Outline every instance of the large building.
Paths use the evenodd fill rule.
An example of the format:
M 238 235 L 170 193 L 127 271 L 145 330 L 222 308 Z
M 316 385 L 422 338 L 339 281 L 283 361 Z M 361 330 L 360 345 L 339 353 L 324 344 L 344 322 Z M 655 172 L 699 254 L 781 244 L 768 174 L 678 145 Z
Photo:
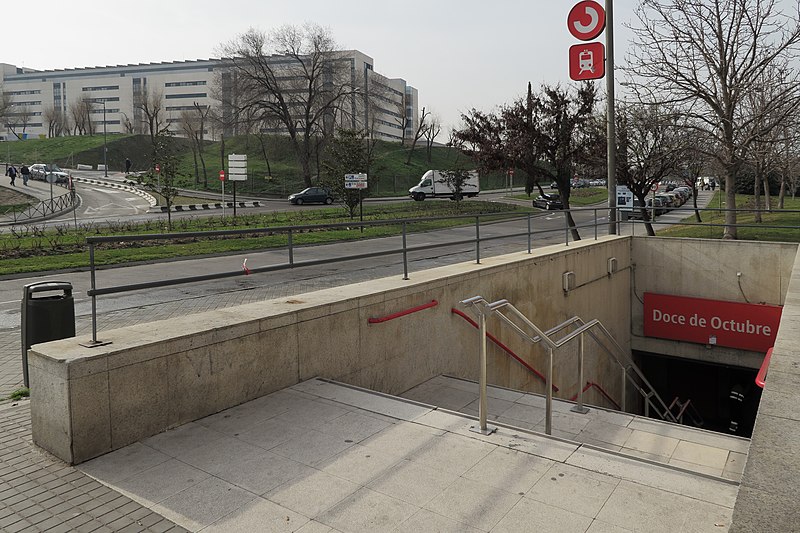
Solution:
M 148 131 L 147 118 L 141 107 L 143 95 L 156 94 L 160 96 L 161 121 L 176 134 L 181 135 L 182 113 L 217 107 L 221 115 L 225 113 L 222 104 L 225 74 L 230 69 L 225 60 L 215 59 L 198 60 L 64 69 L 41 71 L 0 63 L 0 86 L 11 106 L 0 127 L 0 138 L 9 140 L 94 132 L 121 133 L 144 133 Z M 368 128 L 376 138 L 389 141 L 399 141 L 412 135 L 418 123 L 417 90 L 399 78 L 389 78 L 374 71 L 372 58 L 357 50 L 339 52 L 340 62 L 350 69 L 350 78 L 359 88 L 359 97 L 347 102 L 336 118 L 337 126 L 356 129 Z M 206 126 L 206 135 L 213 139 L 221 133 L 231 133 L 231 126 L 219 126 L 210 121 Z M 281 131 L 280 127 L 260 126 L 263 131 Z M 286 59 L 281 56 L 270 56 L 269 60 L 277 63 Z

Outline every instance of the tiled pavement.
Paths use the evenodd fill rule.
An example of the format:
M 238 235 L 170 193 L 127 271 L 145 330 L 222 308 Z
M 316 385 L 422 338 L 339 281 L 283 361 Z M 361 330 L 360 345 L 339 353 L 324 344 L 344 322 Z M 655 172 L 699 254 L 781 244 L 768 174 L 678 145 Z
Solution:
M 553 403 L 552 435 L 559 437 L 691 471 L 740 482 L 750 443 L 749 439 L 674 424 L 660 423 L 648 418 L 592 407 L 586 415 L 572 412 L 573 403 L 556 399 Z M 545 433 L 545 402 L 542 396 L 489 386 L 487 390 L 488 420 L 520 428 Z M 404 393 L 403 397 L 474 416 L 478 415 L 478 385 L 474 382 L 446 376 L 438 376 Z
M 28 401 L 0 405 L 0 531 L 7 533 L 47 531 L 52 533 L 81 532 L 182 532 L 186 530 L 84 474 L 34 447 L 31 442 L 30 415 Z
M 213 532 L 261 531 L 336 532 L 516 532 L 547 531 L 586 533 L 646 531 L 651 532 L 727 532 L 736 495 L 736 484 L 640 462 L 571 443 L 504 428 L 487 437 L 468 431 L 474 420 L 450 412 L 319 379 L 300 384 L 166 432 L 82 464 L 79 468 L 192 531 Z

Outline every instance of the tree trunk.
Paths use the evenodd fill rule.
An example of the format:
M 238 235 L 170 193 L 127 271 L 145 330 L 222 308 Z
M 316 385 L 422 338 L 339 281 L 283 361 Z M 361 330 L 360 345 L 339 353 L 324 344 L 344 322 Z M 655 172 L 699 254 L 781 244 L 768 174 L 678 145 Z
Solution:
M 195 185 L 199 185 L 199 168 L 197 150 L 196 146 L 194 142 L 192 142 L 192 148 L 191 146 L 192 151 L 194 166 L 194 176 L 195 180 L 194 181 Z
M 736 213 L 735 183 L 736 179 L 736 169 L 731 166 L 726 171 L 725 182 L 725 194 L 726 210 L 724 213 L 725 225 L 723 235 L 723 239 L 729 239 L 734 240 L 738 238 L 738 234 L 736 224 L 737 220 Z
M 767 212 L 771 212 L 771 197 L 769 189 L 769 177 L 765 174 L 763 181 L 764 189 L 765 209 Z
M 756 170 L 754 180 L 754 223 L 762 223 L 761 206 L 761 196 L 760 192 L 762 179 L 761 174 L 761 170 L 760 165 L 756 165 Z
M 781 178 L 779 194 L 778 201 L 778 209 L 784 209 L 784 204 L 786 189 L 786 178 L 784 174 L 781 174 Z
M 701 215 L 697 204 L 697 191 L 698 193 L 696 186 L 692 188 L 693 206 L 695 212 L 695 216 L 696 220 L 698 223 L 702 223 Z

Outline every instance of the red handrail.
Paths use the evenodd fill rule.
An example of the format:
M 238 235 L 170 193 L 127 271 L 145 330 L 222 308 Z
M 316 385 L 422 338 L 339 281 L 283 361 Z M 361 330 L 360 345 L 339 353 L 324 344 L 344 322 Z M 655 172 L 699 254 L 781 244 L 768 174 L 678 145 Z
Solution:
M 621 410 L 621 406 L 604 390 L 602 386 L 594 382 L 588 381 L 584 387 L 582 392 L 585 392 L 591 388 L 597 389 L 600 393 L 603 396 L 611 403 L 615 406 L 616 410 Z M 579 394 L 575 394 L 574 396 L 570 398 L 570 401 L 575 401 Z
M 512 351 L 512 350 L 487 331 L 486 336 L 490 340 L 496 345 L 521 364 L 544 382 L 546 383 L 546 377 L 538 371 Z M 455 308 L 451 308 L 452 313 L 462 317 L 474 327 L 478 329 L 478 324 L 463 312 Z M 559 388 L 554 384 L 552 386 L 553 391 L 558 392 Z
M 381 323 L 429 308 L 434 307 L 438 305 L 438 301 L 432 300 L 430 303 L 424 304 L 413 308 L 388 315 L 382 317 L 374 318 L 369 318 L 368 321 L 369 324 Z
M 765 385 L 765 381 L 767 376 L 767 373 L 774 347 L 770 347 L 767 352 L 757 375 L 755 379 L 756 384 L 763 389 Z

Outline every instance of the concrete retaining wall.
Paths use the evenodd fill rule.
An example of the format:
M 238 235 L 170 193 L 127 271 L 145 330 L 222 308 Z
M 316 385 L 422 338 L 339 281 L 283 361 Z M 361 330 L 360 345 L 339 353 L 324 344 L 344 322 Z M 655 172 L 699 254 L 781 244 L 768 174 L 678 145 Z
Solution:
M 634 258 L 634 274 L 631 289 L 632 313 L 632 347 L 637 350 L 711 362 L 753 368 L 759 368 L 765 354 L 729 348 L 643 337 L 643 293 L 648 292 L 730 301 L 783 305 L 798 248 L 798 244 L 745 241 L 734 241 L 699 239 L 633 237 L 632 242 L 632 254 Z
M 478 331 L 450 311 L 463 299 L 480 294 L 491 301 L 505 297 L 542 328 L 548 328 L 576 314 L 587 320 L 598 317 L 626 348 L 630 329 L 630 239 L 622 236 L 601 239 L 487 259 L 480 265 L 467 263 L 416 273 L 410 281 L 388 278 L 169 320 L 103 332 L 98 337 L 113 344 L 91 349 L 79 346 L 90 339 L 81 337 L 34 346 L 29 353 L 33 436 L 36 443 L 68 463 L 79 463 L 157 433 L 318 375 L 396 395 L 440 373 L 477 379 Z M 493 346 L 490 350 L 490 381 L 500 385 L 543 392 L 543 384 Z M 569 348 L 557 356 L 553 381 L 561 388 L 560 397 L 570 397 L 578 390 L 575 349 Z M 588 357 L 586 378 L 600 383 L 613 395 L 620 397 L 620 375 L 604 360 Z M 543 371 L 545 355 L 490 320 L 489 329 Z M 437 307 L 373 326 L 366 321 L 433 301 L 440 302 Z M 575 272 L 574 288 L 566 294 L 562 289 L 562 273 Z M 606 266 L 610 257 L 617 258 L 618 271 L 609 277 Z M 590 394 L 586 401 L 608 405 Z

